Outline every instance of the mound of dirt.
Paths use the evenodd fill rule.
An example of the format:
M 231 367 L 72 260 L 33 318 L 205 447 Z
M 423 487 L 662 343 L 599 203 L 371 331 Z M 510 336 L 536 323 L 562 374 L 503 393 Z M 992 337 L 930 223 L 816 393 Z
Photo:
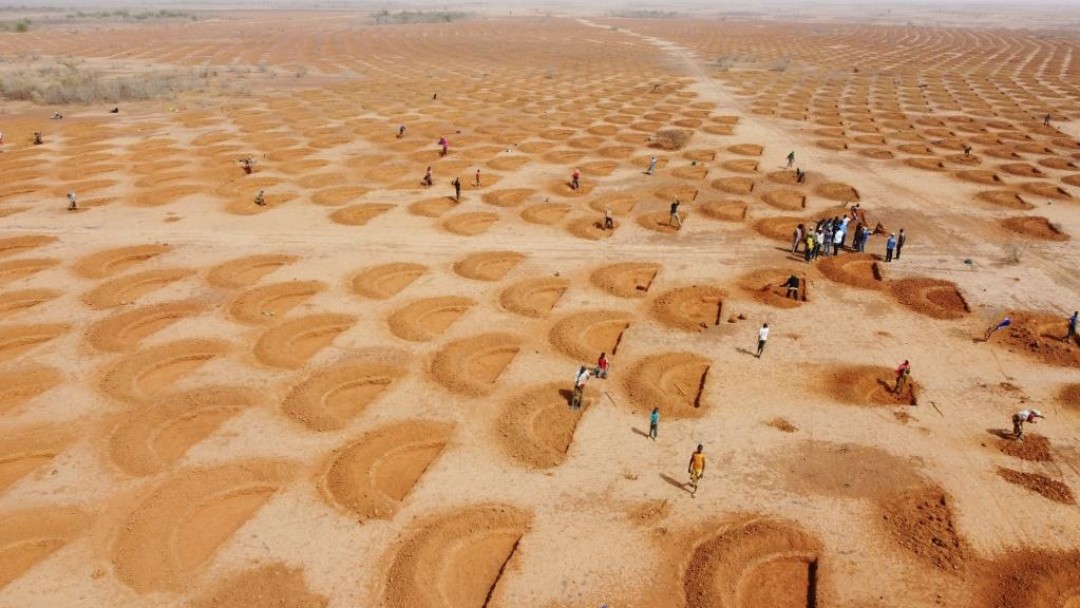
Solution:
M 564 279 L 551 277 L 547 278 L 529 279 L 519 282 L 505 289 L 500 295 L 500 303 L 503 308 L 513 313 L 532 318 L 542 318 L 547 316 L 569 287 L 570 282 Z
M 885 287 L 882 265 L 878 263 L 873 255 L 864 253 L 827 257 L 819 259 L 818 268 L 825 277 L 835 282 L 864 289 L 881 289 Z
M 712 187 L 723 192 L 740 195 L 746 195 L 752 193 L 755 187 L 755 180 L 748 177 L 723 177 L 715 180 L 711 183 Z
M 161 480 L 153 491 L 144 498 L 124 520 L 111 547 L 110 556 L 115 575 L 137 593 L 181 589 L 209 563 L 219 548 L 279 490 L 286 485 L 294 472 L 292 467 L 282 462 L 255 461 L 251 462 L 233 462 L 212 468 L 179 471 Z
M 1044 550 L 1014 549 L 987 564 L 981 578 L 982 582 L 974 608 L 1073 608 L 1080 597 L 1080 550 L 1056 553 Z
M 412 263 L 391 263 L 368 268 L 355 275 L 351 282 L 353 291 L 362 296 L 374 299 L 387 299 L 402 291 L 418 278 L 428 272 L 428 268 L 424 265 Z
M 189 608 L 325 608 L 329 601 L 325 596 L 310 591 L 305 582 L 302 570 L 288 567 L 284 564 L 274 563 L 233 575 L 215 584 L 213 588 L 189 604 Z
M 63 381 L 63 377 L 59 370 L 41 365 L 31 365 L 11 368 L 0 371 L 0 414 L 12 410 L 42 394 L 58 385 Z
M 181 459 L 187 450 L 215 432 L 220 426 L 244 409 L 255 404 L 258 398 L 253 391 L 236 387 L 208 386 L 159 398 L 153 407 L 142 409 L 123 420 L 108 439 L 108 453 L 113 463 L 128 474 L 142 476 L 156 474 Z
M 118 313 L 95 323 L 87 330 L 86 339 L 95 349 L 111 352 L 118 352 L 133 349 L 145 338 L 182 319 L 194 316 L 205 310 L 205 305 L 195 301 L 178 301 L 142 307 Z
M 613 357 L 618 352 L 624 332 L 629 328 L 632 316 L 626 312 L 613 310 L 604 310 L 575 313 L 555 323 L 549 334 L 550 341 L 557 350 L 580 362 L 594 361 L 602 351 Z
M 250 286 L 266 275 L 282 267 L 298 260 L 295 256 L 279 254 L 270 254 L 251 256 L 237 259 L 214 266 L 207 275 L 207 282 L 212 286 L 222 288 L 236 288 Z
M 452 197 L 440 197 L 416 202 L 409 205 L 408 210 L 410 214 L 426 217 L 438 217 L 446 212 L 455 208 L 460 204 Z
M 756 144 L 738 144 L 727 147 L 727 150 L 734 154 L 746 156 L 759 156 L 763 153 L 764 147 Z
M 696 353 L 673 352 L 645 357 L 630 366 L 630 373 L 626 376 L 625 387 L 636 412 L 645 415 L 658 406 L 663 417 L 675 419 L 701 416 L 708 407 L 704 394 L 712 362 Z
M 56 237 L 40 235 L 28 235 L 26 236 L 11 237 L 0 239 L 0 257 L 21 254 L 25 252 L 58 241 Z
M 723 306 L 724 292 L 718 288 L 707 286 L 693 286 L 670 290 L 657 297 L 652 306 L 653 315 L 664 324 L 687 331 L 699 332 L 721 323 Z
M 745 517 L 696 542 L 684 571 L 682 583 L 687 607 L 704 608 L 766 607 L 773 608 L 811 608 L 815 606 L 818 592 L 818 557 L 822 550 L 820 542 L 793 523 L 779 520 Z
M 970 308 L 962 294 L 954 283 L 942 280 L 923 278 L 910 278 L 888 282 L 894 296 L 900 303 L 916 312 L 938 319 L 957 319 L 962 318 L 970 312 Z
M 725 201 L 711 201 L 699 204 L 697 207 L 704 216 L 721 221 L 736 222 L 744 221 L 747 214 L 747 203 L 736 200 L 727 200 Z
M 0 294 L 0 319 L 16 315 L 50 301 L 60 296 L 62 292 L 46 289 L 27 289 L 25 290 L 11 291 Z
M 465 278 L 482 281 L 499 281 L 527 256 L 521 253 L 510 251 L 491 251 L 472 254 L 456 262 L 453 267 L 454 272 Z
M 454 296 L 445 296 L 424 299 L 413 302 L 391 314 L 387 320 L 390 331 L 396 336 L 407 341 L 422 342 L 433 340 L 445 332 L 454 323 L 476 305 L 475 301 L 469 298 Z
M 610 238 L 618 228 L 620 224 L 617 220 L 613 220 L 613 228 L 609 229 L 605 228 L 603 219 L 595 217 L 584 217 L 568 222 L 566 228 L 569 233 L 580 238 L 591 240 L 599 240 Z
M 49 507 L 40 505 L 32 509 L 6 512 L 0 520 L 0 544 L 4 558 L 0 563 L 0 590 L 10 583 L 63 547 L 80 536 L 93 520 L 90 515 L 69 507 Z
M 754 222 L 753 226 L 756 231 L 768 238 L 790 244 L 792 240 L 795 229 L 800 224 L 807 224 L 808 222 L 805 218 L 790 216 L 775 217 L 763 218 Z
M 631 262 L 611 265 L 598 268 L 590 274 L 590 280 L 594 285 L 602 290 L 617 296 L 627 298 L 640 298 L 645 296 L 661 269 L 661 264 L 642 262 Z
M 1061 241 L 1069 240 L 1070 236 L 1063 231 L 1057 226 L 1051 223 L 1048 218 L 1040 216 L 1017 216 L 1003 219 L 1000 224 L 1010 231 L 1026 237 L 1040 240 Z
M 983 191 L 976 194 L 976 198 L 982 201 L 990 203 L 999 206 L 1023 210 L 1035 208 L 1017 193 L 1010 190 L 994 190 L 992 191 Z
M 1026 432 L 1023 441 L 1006 439 L 999 442 L 999 450 L 1004 454 L 1024 460 L 1040 462 L 1048 462 L 1053 460 L 1050 442 L 1046 437 L 1034 433 Z
M 860 198 L 858 191 L 853 187 L 847 184 L 836 182 L 826 182 L 815 187 L 815 193 L 827 199 L 849 203 L 859 202 Z
M 521 348 L 521 340 L 512 334 L 498 333 L 489 333 L 450 342 L 436 353 L 431 365 L 431 375 L 440 384 L 452 392 L 475 397 L 485 395 L 492 391 L 496 381 L 513 360 Z
M 902 394 L 898 395 L 893 392 L 895 387 L 895 372 L 887 367 L 861 366 L 843 366 L 827 369 L 822 380 L 822 389 L 826 395 L 840 402 L 855 405 L 885 405 L 889 406 L 902 405 L 917 405 L 918 386 L 913 380 L 909 380 Z
M 438 608 L 447 606 L 447 597 L 455 598 L 454 606 L 483 606 L 494 593 L 504 572 L 509 568 L 520 541 L 531 525 L 531 515 L 521 509 L 507 505 L 477 505 L 451 510 L 417 524 L 397 551 L 392 560 L 380 604 L 386 608 Z
M 1065 408 L 1080 412 L 1080 383 L 1073 383 L 1062 387 L 1058 395 L 1058 400 Z
M 571 209 L 570 205 L 563 203 L 540 203 L 526 208 L 522 211 L 521 216 L 526 222 L 539 225 L 552 225 L 557 223 L 562 220 Z
M 330 431 L 342 428 L 387 390 L 406 372 L 408 359 L 404 353 L 393 351 L 382 351 L 378 356 L 366 355 L 328 365 L 315 370 L 306 379 L 292 387 L 282 404 L 283 412 L 315 431 Z
M 449 441 L 454 428 L 452 424 L 427 421 L 406 421 L 378 428 L 337 450 L 331 456 L 318 486 L 326 500 L 354 516 L 361 522 L 371 519 L 390 519 L 425 472 L 439 456 Z
M 496 190 L 487 192 L 482 196 L 482 200 L 487 204 L 500 207 L 514 207 L 519 205 L 526 201 L 530 197 L 536 193 L 535 189 L 519 188 L 513 189 Z
M 1008 482 L 1025 488 L 1039 494 L 1048 499 L 1059 503 L 1072 505 L 1076 504 L 1075 496 L 1069 486 L 1060 481 L 1054 480 L 1040 474 L 1026 473 L 1005 468 L 999 467 L 996 473 Z
M 806 198 L 800 191 L 785 189 L 777 189 L 764 194 L 760 197 L 765 203 L 779 209 L 791 211 L 798 211 L 806 208 Z
M 767 268 L 752 271 L 741 277 L 738 282 L 739 287 L 748 293 L 756 300 L 764 304 L 779 308 L 795 308 L 806 302 L 811 302 L 811 289 L 806 268 Z M 800 286 L 798 292 L 794 298 L 788 297 L 787 288 L 783 286 L 794 273 L 800 280 Z
M 504 406 L 495 428 L 500 443 L 509 456 L 531 468 L 544 469 L 555 467 L 564 461 L 573 439 L 574 432 L 580 419 L 597 398 L 594 390 L 587 389 L 580 409 L 574 410 L 569 407 L 570 388 L 557 384 L 550 384 L 531 389 L 512 398 Z
M 939 569 L 956 573 L 964 567 L 969 549 L 956 528 L 950 502 L 942 489 L 934 487 L 925 487 L 920 489 L 907 490 L 888 497 L 880 503 L 881 518 L 886 528 L 900 545 Z
M 21 258 L 5 262 L 0 262 L 0 286 L 11 282 L 29 277 L 43 271 L 58 266 L 61 260 L 48 258 L 32 259 Z
M 68 324 L 34 324 L 32 325 L 14 325 L 0 326 L 0 363 L 5 363 L 19 358 L 38 347 L 66 334 L 72 328 Z
M 1011 350 L 1018 350 L 1046 364 L 1067 367 L 1080 367 L 1080 340 L 1064 341 L 1067 324 L 1065 319 L 1044 313 L 1027 311 L 1019 311 L 1011 313 L 1012 325 L 1005 330 L 997 332 L 991 338 L 991 342 L 1002 342 Z
M 228 304 L 228 313 L 231 318 L 242 323 L 251 324 L 263 324 L 283 315 L 313 296 L 325 290 L 326 284 L 319 281 L 290 281 L 256 287 L 239 295 Z
M 451 233 L 463 236 L 475 236 L 487 232 L 499 219 L 499 215 L 495 213 L 478 211 L 462 213 L 452 216 L 443 221 L 441 225 L 446 230 Z
M 364 226 L 375 218 L 394 208 L 396 205 L 373 203 L 363 203 L 345 207 L 338 209 L 331 213 L 329 217 L 332 222 L 343 225 L 352 226 Z
M 332 343 L 337 336 L 351 327 L 356 322 L 356 317 L 351 315 L 326 313 L 310 315 L 289 320 L 268 329 L 258 339 L 254 347 L 255 358 L 261 363 L 268 366 L 289 369 L 300 368 L 319 351 Z

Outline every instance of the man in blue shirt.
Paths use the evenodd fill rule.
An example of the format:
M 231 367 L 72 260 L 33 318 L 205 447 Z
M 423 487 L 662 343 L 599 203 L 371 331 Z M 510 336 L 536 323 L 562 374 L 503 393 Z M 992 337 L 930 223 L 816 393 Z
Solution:
M 894 234 L 890 234 L 886 242 L 886 262 L 891 262 L 893 258 L 894 252 L 897 242 Z
M 1080 322 L 1080 311 L 1075 311 L 1068 321 L 1068 330 L 1066 338 L 1065 336 L 1065 341 L 1070 341 L 1075 339 L 1077 334 L 1078 322 Z

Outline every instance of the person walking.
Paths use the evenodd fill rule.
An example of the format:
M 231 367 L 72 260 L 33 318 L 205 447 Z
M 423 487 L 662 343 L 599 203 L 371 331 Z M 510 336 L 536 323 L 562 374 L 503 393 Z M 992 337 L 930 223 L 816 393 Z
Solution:
M 455 177 L 455 180 L 451 183 L 454 187 L 455 193 L 455 202 L 460 202 L 461 188 L 461 183 L 459 178 Z
M 695 452 L 691 455 L 690 460 L 688 465 L 689 485 L 691 489 L 691 497 L 695 496 L 698 489 L 698 483 L 703 476 L 705 471 L 706 459 L 703 453 L 703 445 L 699 444 Z
M 266 206 L 264 194 L 264 190 L 259 190 L 256 196 L 254 201 L 256 205 L 261 206 Z
M 893 260 L 894 252 L 897 242 L 896 238 L 894 234 L 890 234 L 886 242 L 886 257 L 885 261 L 888 263 Z
M 657 159 L 655 156 L 651 156 L 649 161 L 647 169 L 645 173 L 648 175 L 653 175 L 655 169 L 657 164 Z
M 659 408 L 654 408 L 651 413 L 649 419 L 650 423 L 649 436 L 654 442 L 657 438 L 658 434 L 658 427 L 660 416 Z
M 1006 316 L 1003 320 L 988 329 L 984 337 L 984 342 L 988 342 L 991 337 L 996 331 L 1009 327 L 1011 324 L 1011 317 Z
M 580 409 L 582 402 L 583 395 L 586 383 L 590 376 L 590 373 L 586 366 L 582 365 L 579 370 L 575 378 L 573 393 L 570 407 L 575 410 Z
M 789 169 L 794 165 L 795 159 L 795 153 L 796 152 L 792 151 L 787 155 L 787 168 Z
M 1037 418 L 1045 418 L 1038 409 L 1025 410 L 1013 414 L 1012 419 L 1014 440 L 1023 441 L 1023 425 L 1026 423 L 1035 424 Z
M 906 236 L 905 229 L 901 228 L 897 236 L 896 245 L 895 259 L 899 260 L 901 255 L 902 249 L 906 242 Z
M 670 206 L 669 222 L 668 225 L 671 226 L 677 225 L 680 230 L 682 226 L 681 219 L 678 212 L 681 203 L 676 197 Z
M 606 352 L 602 352 L 598 359 L 594 374 L 598 378 L 603 379 L 607 379 L 608 376 L 609 362 L 606 356 Z
M 571 189 L 576 190 L 580 188 L 580 170 L 575 168 L 572 173 L 570 185 Z
M 440 156 L 446 156 L 448 153 L 448 140 L 444 137 L 440 137 L 437 144 L 441 147 Z
M 1044 118 L 1043 122 L 1044 126 L 1050 126 L 1051 118 L 1052 118 L 1050 113 L 1047 113 Z
M 604 227 L 605 230 L 614 230 L 614 225 L 612 211 L 609 207 L 605 208 Z
M 73 190 L 67 194 L 68 205 L 67 210 L 78 210 L 76 199 L 76 194 Z
M 431 187 L 433 184 L 432 169 L 429 165 L 426 170 L 425 175 L 421 183 L 426 187 Z
M 1073 315 L 1068 320 L 1068 325 L 1067 334 L 1064 339 L 1067 342 L 1076 338 L 1077 334 L 1078 324 L 1080 321 L 1080 311 L 1074 311 Z
M 767 322 L 759 329 L 756 357 L 760 359 L 765 348 L 769 333 L 769 326 Z
M 406 130 L 406 126 L 404 125 L 400 125 L 398 131 L 397 138 L 400 139 L 404 137 Z
M 474 187 L 478 188 L 481 187 L 481 170 L 478 168 L 475 173 L 474 183 Z
M 908 360 L 904 360 L 894 371 L 895 377 L 895 383 L 894 394 L 898 395 L 902 395 L 903 391 L 907 384 L 911 371 L 911 367 Z

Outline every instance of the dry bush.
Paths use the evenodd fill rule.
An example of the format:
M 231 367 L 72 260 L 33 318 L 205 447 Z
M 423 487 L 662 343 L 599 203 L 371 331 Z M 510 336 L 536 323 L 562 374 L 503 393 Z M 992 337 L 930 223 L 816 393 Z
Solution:
M 690 141 L 693 131 L 682 129 L 664 129 L 657 132 L 651 145 L 652 147 L 659 148 L 666 150 L 679 150 L 685 147 Z
M 204 71 L 201 80 L 199 73 L 192 71 L 153 72 L 134 75 L 111 75 L 99 70 L 80 69 L 72 62 L 59 62 L 52 65 L 29 69 L 17 69 L 0 74 L 0 96 L 10 100 L 30 101 L 38 104 L 59 105 L 71 103 L 138 101 L 168 98 L 184 91 L 200 88 L 201 82 L 211 76 L 210 72 Z
M 1011 265 L 1018 265 L 1022 260 L 1024 249 L 1022 246 L 1015 244 L 1010 244 L 1005 247 L 1004 263 Z

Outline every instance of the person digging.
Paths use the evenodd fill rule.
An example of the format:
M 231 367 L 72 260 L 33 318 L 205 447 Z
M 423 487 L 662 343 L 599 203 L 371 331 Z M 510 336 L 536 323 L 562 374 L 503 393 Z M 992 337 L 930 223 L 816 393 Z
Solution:
M 1037 418 L 1045 418 L 1038 409 L 1032 409 L 1030 410 L 1022 410 L 1012 415 L 1013 431 L 1014 439 L 1023 442 L 1023 425 L 1026 423 L 1034 424 Z

